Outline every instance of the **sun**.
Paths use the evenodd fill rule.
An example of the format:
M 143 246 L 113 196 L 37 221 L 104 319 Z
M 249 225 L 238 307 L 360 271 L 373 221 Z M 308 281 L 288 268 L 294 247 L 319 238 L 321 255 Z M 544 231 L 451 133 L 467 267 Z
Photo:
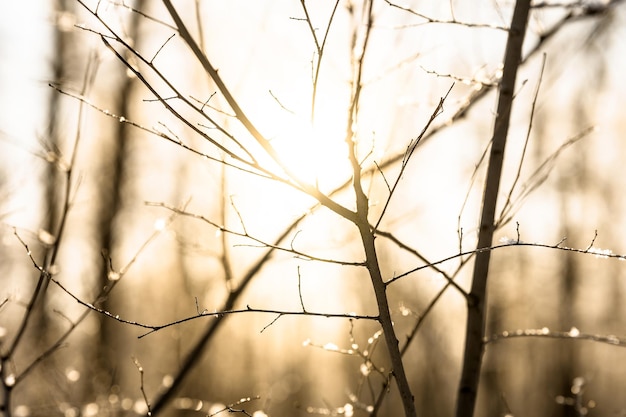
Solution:
M 313 123 L 306 117 L 292 114 L 280 118 L 280 128 L 278 132 L 271 140 L 271 144 L 288 170 L 299 180 L 315 186 L 324 191 L 328 191 L 346 181 L 350 174 L 350 167 L 345 139 L 345 130 L 339 116 L 333 119 L 328 117 L 320 118 Z

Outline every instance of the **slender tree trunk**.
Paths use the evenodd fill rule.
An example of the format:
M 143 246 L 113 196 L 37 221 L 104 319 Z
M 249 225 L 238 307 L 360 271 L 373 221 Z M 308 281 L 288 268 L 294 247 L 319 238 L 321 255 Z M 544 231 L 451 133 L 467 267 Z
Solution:
M 477 249 L 490 248 L 495 228 L 495 213 L 512 105 L 517 72 L 521 59 L 521 50 L 526 30 L 531 0 L 517 0 L 507 41 L 505 52 L 503 75 L 499 90 L 497 113 L 495 121 L 489 162 L 484 192 Z M 472 417 L 475 408 L 482 362 L 487 293 L 487 282 L 490 258 L 490 250 L 484 250 L 476 254 L 471 291 L 468 300 L 468 310 L 466 328 L 466 337 L 463 367 L 458 392 L 456 417 Z
M 106 256 L 110 256 L 116 245 L 115 219 L 120 212 L 122 201 L 122 192 L 126 178 L 125 169 L 128 164 L 128 149 L 127 142 L 130 138 L 130 128 L 126 123 L 116 123 L 113 128 L 111 138 L 107 140 L 106 151 L 100 156 L 103 173 L 101 182 L 98 188 L 98 229 L 94 234 L 99 237 L 99 246 Z M 99 340 L 95 348 L 97 361 L 94 366 L 96 373 L 105 377 L 96 379 L 103 384 L 94 388 L 98 393 L 111 385 L 119 383 L 120 374 L 111 374 L 109 370 L 114 366 L 118 353 L 112 346 L 116 345 L 119 338 L 119 328 L 116 323 L 101 315 L 97 315 L 100 325 Z M 131 99 L 135 78 L 126 76 L 124 71 L 112 81 L 113 112 L 128 118 L 132 111 L 132 104 Z M 143 20 L 138 13 L 130 13 L 127 25 L 127 35 L 137 46 L 140 42 L 139 36 Z M 110 266 L 105 258 L 100 266 L 98 288 L 106 288 L 108 292 L 116 282 L 109 280 L 108 274 Z M 105 297 L 98 301 L 98 307 L 108 311 L 116 310 L 117 306 Z M 133 6 L 139 10 L 143 10 L 145 1 L 137 0 Z

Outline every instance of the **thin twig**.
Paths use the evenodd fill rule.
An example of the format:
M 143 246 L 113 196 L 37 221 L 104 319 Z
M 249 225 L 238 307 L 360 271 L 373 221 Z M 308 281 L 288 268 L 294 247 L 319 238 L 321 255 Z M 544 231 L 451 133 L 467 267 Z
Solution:
M 413 268 L 405 272 L 395 276 L 386 283 L 388 285 L 407 277 L 419 271 L 448 262 L 455 259 L 478 254 L 487 251 L 491 251 L 513 247 L 532 247 L 539 248 L 560 250 L 573 253 L 584 254 L 591 254 L 600 258 L 626 261 L 626 254 L 617 254 L 607 249 L 596 248 L 591 245 L 584 249 L 564 246 L 561 245 L 567 240 L 563 238 L 555 244 L 534 243 L 521 241 L 516 239 L 511 239 L 501 238 L 502 243 L 486 248 L 478 248 L 454 254 L 428 264 Z
M 306 313 L 307 312 L 303 299 L 301 284 L 301 277 L 300 266 L 297 267 L 298 285 L 298 293 L 300 302 L 302 309 L 302 311 Z
M 519 194 L 506 211 L 502 213 L 496 224 L 498 228 L 503 226 L 510 222 L 523 201 L 535 190 L 547 180 L 554 166 L 555 162 L 564 151 L 582 139 L 586 137 L 595 130 L 595 126 L 591 126 L 584 129 L 563 143 L 539 165 L 522 186 Z
M 518 338 L 547 338 L 573 340 L 584 340 L 607 344 L 619 347 L 626 347 L 626 338 L 613 335 L 602 335 L 586 333 L 582 333 L 578 329 L 574 327 L 568 331 L 554 331 L 550 330 L 546 327 L 537 329 L 521 329 L 501 332 L 493 334 L 484 338 L 484 344 L 492 344 L 499 341 Z
M 266 248 L 271 248 L 280 251 L 292 254 L 301 259 L 347 266 L 354 266 L 361 267 L 365 265 L 364 262 L 345 261 L 343 260 L 317 257 L 312 255 L 295 249 L 293 245 L 289 248 L 279 246 L 256 237 L 248 233 L 243 222 L 241 214 L 236 210 L 244 232 L 239 232 L 229 229 L 224 226 L 220 225 L 201 215 L 189 212 L 183 209 L 171 206 L 161 202 L 146 202 L 146 206 L 161 207 L 183 216 L 200 220 L 216 228 L 221 232 L 230 234 L 236 236 L 243 237 L 259 244 L 254 245 L 240 244 L 235 246 Z
M 75 99 L 108 117 L 110 117 L 121 123 L 127 124 L 134 127 L 168 141 L 188 151 L 201 157 L 253 175 L 268 179 L 281 180 L 264 173 L 227 162 L 222 158 L 217 158 L 208 154 L 195 149 L 187 145 L 177 138 L 172 133 L 171 136 L 153 128 L 147 127 L 125 117 L 111 112 L 96 105 L 81 95 L 70 92 L 52 84 L 48 85 L 63 95 L 66 95 Z
M 453 286 L 463 297 L 467 298 L 468 296 L 467 292 L 462 288 L 454 281 L 453 277 L 448 274 L 444 271 L 432 263 L 424 256 L 418 251 L 404 243 L 393 234 L 388 232 L 377 230 L 376 234 L 380 236 L 384 237 L 388 239 L 394 243 L 400 248 L 412 254 L 424 262 L 432 268 L 436 272 L 445 278 L 451 286 Z M 391 280 L 390 283 L 395 281 Z
M 145 404 L 147 408 L 147 416 L 151 416 L 152 414 L 151 410 L 150 403 L 146 394 L 144 386 L 144 371 L 142 366 L 136 357 L 132 357 L 132 359 L 140 375 L 140 390 L 142 394 L 144 401 Z
M 501 212 L 498 218 L 501 219 L 504 217 L 504 213 L 512 204 L 512 196 L 515 190 L 515 188 L 520 178 L 523 165 L 532 130 L 537 101 L 545 68 L 546 60 L 546 54 L 544 53 L 542 57 L 542 62 L 538 81 L 536 86 L 531 105 L 531 110 L 526 134 L 524 144 L 518 165 L 516 175 L 507 195 L 506 201 L 502 208 Z
M 397 4 L 388 0 L 384 0 L 390 7 L 396 8 L 418 17 L 425 21 L 418 24 L 420 25 L 429 24 L 434 24 L 457 25 L 468 28 L 484 28 L 497 30 L 504 31 L 508 31 L 507 27 L 497 25 L 482 23 L 478 23 L 462 22 L 455 19 L 453 14 L 453 19 L 449 20 L 445 20 L 433 18 L 427 16 L 412 9 L 408 7 Z
M 314 66 L 313 85 L 313 89 L 311 99 L 311 110 L 310 121 L 313 126 L 315 122 L 315 111 L 317 94 L 319 82 L 320 71 L 326 43 L 335 14 L 341 0 L 336 0 L 335 4 L 332 11 L 326 26 L 326 30 L 323 37 L 321 44 L 320 43 L 306 6 L 305 0 L 301 0 L 301 4 L 305 15 L 305 19 L 315 44 L 317 55 L 317 59 Z
M 402 159 L 400 171 L 390 191 L 383 208 L 376 223 L 374 228 L 377 230 L 384 216 L 392 198 L 408 164 L 409 161 L 415 150 L 426 133 L 428 129 L 433 122 L 443 111 L 443 105 L 455 84 L 452 84 L 444 96 L 440 100 L 438 104 L 420 133 L 416 138 L 411 140 Z

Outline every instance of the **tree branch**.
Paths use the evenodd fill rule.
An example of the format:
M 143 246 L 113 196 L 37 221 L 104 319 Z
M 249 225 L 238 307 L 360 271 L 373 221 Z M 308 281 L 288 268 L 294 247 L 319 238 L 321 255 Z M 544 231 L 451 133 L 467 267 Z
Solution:
M 477 249 L 491 247 L 495 226 L 494 221 L 506 143 L 514 94 L 517 73 L 522 57 L 521 52 L 527 25 L 530 7 L 530 0 L 517 0 L 515 6 L 505 51 L 503 75 L 499 91 L 498 103 L 484 193 L 478 240 Z M 475 262 L 471 289 L 468 301 L 468 306 L 463 367 L 458 392 L 456 411 L 456 417 L 471 417 L 474 413 L 483 355 L 483 340 L 486 314 L 487 284 L 491 251 L 477 252 Z

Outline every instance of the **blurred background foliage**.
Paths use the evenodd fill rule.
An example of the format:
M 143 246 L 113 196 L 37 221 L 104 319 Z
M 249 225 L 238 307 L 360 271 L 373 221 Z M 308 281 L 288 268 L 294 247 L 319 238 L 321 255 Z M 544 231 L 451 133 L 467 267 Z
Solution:
M 308 211 L 313 200 L 286 186 L 224 166 L 113 118 L 48 86 L 81 95 L 102 110 L 176 137 L 185 145 L 219 159 L 219 152 L 169 113 L 107 48 L 95 32 L 107 31 L 75 0 L 3 2 L 0 29 L 0 228 L 1 332 L 3 356 L 19 327 L 39 276 L 18 237 L 25 241 L 40 266 L 54 251 L 53 276 L 81 300 L 94 302 L 104 287 L 114 289 L 96 305 L 126 320 L 155 325 L 219 309 L 268 250 L 254 241 L 224 232 L 199 219 L 173 213 L 158 204 L 177 207 L 266 242 L 274 242 L 301 214 L 308 214 L 279 245 L 322 258 L 359 262 L 363 259 L 356 229 L 324 209 Z M 374 25 L 363 72 L 363 90 L 356 131 L 365 168 L 386 164 L 365 181 L 376 220 L 389 191 L 385 182 L 397 176 L 399 163 L 390 163 L 417 137 L 442 96 L 454 85 L 437 122 L 443 122 L 468 103 L 468 112 L 420 143 L 380 226 L 433 262 L 475 247 L 484 168 L 480 161 L 491 136 L 495 99 L 493 84 L 499 72 L 512 2 L 374 2 Z M 501 208 L 516 178 L 539 83 L 528 144 L 513 198 L 523 196 L 496 237 L 521 240 L 586 249 L 589 245 L 626 254 L 624 147 L 626 86 L 625 7 L 620 4 L 563 3 L 534 5 L 516 97 L 502 183 Z M 343 143 L 353 68 L 353 38 L 363 36 L 362 2 L 340 1 L 329 31 L 319 75 L 314 127 L 310 126 L 312 75 L 318 55 L 300 1 L 178 1 L 174 3 L 244 110 L 295 169 L 329 191 L 350 179 Z M 388 368 L 383 344 L 377 344 L 375 322 L 334 318 L 243 313 L 225 317 L 162 415 L 207 415 L 247 397 L 258 398 L 234 407 L 279 416 L 327 413 L 364 415 L 385 380 L 370 367 Z M 146 412 L 136 360 L 143 366 L 144 391 L 152 402 L 173 383 L 186 357 L 214 318 L 203 317 L 139 338 L 146 331 L 91 311 L 52 353 L 15 385 L 11 395 L 13 415 L 115 416 Z M 540 248 L 520 247 L 495 250 L 492 256 L 487 334 L 539 328 L 624 336 L 624 265 L 616 260 Z M 581 415 L 566 399 L 580 392 L 591 415 L 624 415 L 626 404 L 619 388 L 624 384 L 626 352 L 619 347 L 579 340 L 516 338 L 487 345 L 477 415 Z M 359 268 L 307 260 L 285 251 L 275 251 L 237 298 L 233 307 L 297 311 L 376 315 L 376 306 L 367 274 Z M 160 1 L 87 3 L 159 68 L 185 95 L 206 103 L 207 111 L 253 148 L 201 67 L 174 31 Z M 404 358 L 420 415 L 452 416 L 464 341 L 465 299 L 450 287 L 429 313 Z M 87 310 L 52 283 L 41 296 L 19 349 L 3 362 L 3 377 L 20 374 L 57 341 Z M 428 267 L 389 287 L 400 343 L 447 281 Z M 425 263 L 381 236 L 376 240 L 387 280 Z M 305 2 L 319 40 L 327 28 L 335 1 Z M 118 50 L 167 96 L 162 82 L 116 44 Z M 379 415 L 397 415 L 401 409 L 393 388 Z M 372 349 L 372 362 L 336 350 Z M 402 6 L 434 19 L 472 23 L 477 25 L 429 22 Z M 456 282 L 468 289 L 470 268 L 460 271 Z M 459 258 L 438 266 L 451 274 L 459 267 Z M 353 195 L 344 191 L 335 197 L 351 208 Z M 566 143 L 581 136 L 554 159 L 549 158 Z M 58 225 L 65 214 L 67 218 L 61 241 Z M 180 110 L 194 124 L 200 118 Z M 566 15 L 583 16 L 557 24 Z

